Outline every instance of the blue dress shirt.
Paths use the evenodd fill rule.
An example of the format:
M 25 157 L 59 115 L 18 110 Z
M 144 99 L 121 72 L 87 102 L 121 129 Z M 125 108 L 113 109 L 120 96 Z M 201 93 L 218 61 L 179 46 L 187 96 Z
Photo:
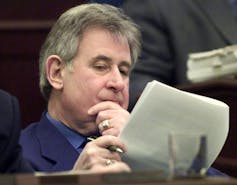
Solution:
M 84 147 L 87 141 L 87 140 L 85 136 L 83 136 L 77 132 L 68 127 L 64 124 L 58 121 L 53 118 L 47 113 L 46 116 L 47 118 L 59 131 L 69 142 L 78 152 L 80 154 Z

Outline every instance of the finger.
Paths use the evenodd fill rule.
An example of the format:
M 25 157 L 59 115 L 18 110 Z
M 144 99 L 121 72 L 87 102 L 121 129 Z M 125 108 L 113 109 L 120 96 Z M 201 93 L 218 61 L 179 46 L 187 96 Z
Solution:
M 105 120 L 101 122 L 98 126 L 99 131 L 101 135 L 109 135 L 118 136 L 120 133 L 123 127 L 126 125 L 128 118 L 121 116 L 119 117 L 114 117 L 108 120 Z
M 111 165 L 115 163 L 115 160 L 110 159 L 106 159 L 105 162 L 106 167 L 107 166 Z
M 101 122 L 98 127 L 99 129 L 100 134 L 102 135 L 106 135 L 105 131 L 110 130 L 109 133 L 117 133 L 116 129 L 117 131 L 118 129 L 113 128 L 113 127 L 110 122 L 109 120 L 105 120 Z M 113 135 L 116 136 L 118 135 Z M 108 133 L 107 134 L 108 136 Z
M 107 148 L 110 146 L 115 146 L 120 148 L 124 151 L 126 151 L 127 150 L 125 145 L 122 140 L 117 137 L 109 135 L 106 135 L 102 136 L 98 138 L 95 140 L 94 141 L 95 143 L 98 147 Z
M 93 168 L 85 170 L 79 170 L 75 168 L 74 170 L 73 168 L 73 171 L 77 171 L 78 174 L 83 174 L 98 173 L 96 174 L 101 173 L 99 174 L 112 173 L 127 172 L 131 172 L 131 170 L 129 166 L 124 163 L 120 162 L 117 162 L 112 165 L 108 166 L 100 165 L 93 166 Z
M 101 111 L 109 109 L 123 109 L 120 105 L 114 102 L 110 101 L 103 101 L 105 102 L 101 102 L 93 106 L 88 110 L 88 114 L 90 115 L 94 115 L 99 113 Z
M 101 131 L 111 128 L 111 125 L 110 120 L 106 119 L 107 120 L 103 120 L 99 125 L 99 128 Z
M 98 113 L 96 117 L 96 120 L 95 121 L 98 126 L 105 120 L 108 120 L 115 116 L 113 112 L 109 110 L 105 110 L 98 112 Z
M 89 142 L 85 147 L 79 158 L 77 160 L 73 168 L 75 170 L 85 170 L 93 168 L 95 166 L 100 165 L 104 165 L 107 163 L 108 166 L 110 164 L 108 163 L 113 163 L 113 161 L 121 161 L 121 159 L 120 155 L 116 152 L 112 152 L 105 148 L 98 147 L 97 145 L 92 142 Z
M 115 128 L 111 128 L 101 131 L 100 130 L 101 135 L 110 135 L 118 137 L 120 133 L 120 129 L 113 127 Z
M 107 166 L 107 168 L 105 172 L 106 172 L 106 171 L 110 173 L 125 172 L 129 172 L 131 171 L 130 167 L 126 164 L 122 162 L 116 162 L 111 165 Z
M 97 139 L 93 141 L 88 143 L 85 147 L 83 151 L 84 152 L 82 153 L 90 158 L 96 158 L 100 157 L 106 159 L 111 159 L 119 161 L 121 161 L 120 153 L 118 152 L 110 151 L 112 150 L 108 147 L 102 147 L 98 145 L 96 141 Z M 112 146 L 111 144 L 110 147 Z M 121 150 L 123 151 L 122 148 Z
M 131 171 L 130 167 L 126 164 L 122 162 L 117 161 L 115 162 L 114 163 L 110 165 L 106 165 L 102 166 L 103 165 L 95 166 L 94 167 L 93 169 L 92 167 L 92 171 L 98 173 L 111 173 L 126 172 L 131 172 Z
M 129 114 L 127 111 L 123 110 L 106 110 L 108 111 L 103 111 L 98 114 L 96 119 L 96 123 L 98 126 L 99 131 L 101 135 L 111 134 L 115 136 L 118 136 L 120 132 L 127 122 L 128 118 L 129 118 Z
M 86 156 L 86 157 L 83 157 L 87 159 L 86 160 L 82 158 L 79 157 L 80 160 L 77 160 L 75 164 L 74 165 L 73 170 L 87 170 L 91 169 L 95 166 L 106 166 L 111 165 L 117 160 L 115 159 L 107 159 L 100 157 L 101 156 L 91 158 L 91 157 Z M 85 156 L 85 154 L 83 155 Z
M 112 109 L 108 110 L 101 111 L 97 114 L 96 121 L 97 124 L 101 123 L 104 120 L 115 119 L 124 121 L 126 122 L 128 120 L 130 113 L 124 109 L 115 109 L 111 110 Z

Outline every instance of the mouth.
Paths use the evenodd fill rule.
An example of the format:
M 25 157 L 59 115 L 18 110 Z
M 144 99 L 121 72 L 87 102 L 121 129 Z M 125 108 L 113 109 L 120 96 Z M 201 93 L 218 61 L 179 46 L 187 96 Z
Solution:
M 121 106 L 121 101 L 120 101 L 116 99 L 108 99 L 104 101 L 110 101 L 117 104 Z
M 121 106 L 122 104 L 122 100 L 121 100 L 118 98 L 105 98 L 101 100 L 104 101 L 108 101 L 112 102 Z
M 124 105 L 123 104 L 123 100 L 124 102 L 123 98 L 124 99 L 122 95 L 118 94 L 117 95 L 113 94 L 106 93 L 108 94 L 105 94 L 102 96 L 100 98 L 101 101 L 109 101 L 119 105 L 120 106 Z

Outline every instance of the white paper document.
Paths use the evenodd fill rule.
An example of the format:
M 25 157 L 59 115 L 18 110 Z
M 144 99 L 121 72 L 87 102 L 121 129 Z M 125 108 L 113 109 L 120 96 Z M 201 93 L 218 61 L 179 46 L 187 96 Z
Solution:
M 237 76 L 237 45 L 232 45 L 230 46 L 226 46 L 226 47 L 213 50 L 209 51 L 194 53 L 189 54 L 187 64 L 187 78 L 192 82 L 199 82 L 213 79 L 224 78 L 232 78 L 236 76 Z
M 122 160 L 128 163 L 133 171 L 156 170 L 168 171 L 168 162 L 169 158 L 168 145 L 168 136 L 172 131 L 192 133 L 204 133 L 207 137 L 207 160 L 206 167 L 209 167 L 214 161 L 220 152 L 224 144 L 228 134 L 229 126 L 229 107 L 223 102 L 210 98 L 183 91 L 177 89 L 156 81 L 153 81 L 148 83 L 131 114 L 127 124 L 122 131 L 119 137 L 123 140 L 128 148 L 128 151 L 122 156 Z M 188 148 L 184 151 L 184 155 L 191 155 Z

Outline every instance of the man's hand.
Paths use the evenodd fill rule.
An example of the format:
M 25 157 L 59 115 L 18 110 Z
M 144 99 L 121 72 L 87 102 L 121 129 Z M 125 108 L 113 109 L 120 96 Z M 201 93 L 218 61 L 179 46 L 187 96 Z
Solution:
M 73 168 L 73 170 L 77 170 L 80 172 L 101 173 L 105 173 L 126 172 L 130 172 L 130 167 L 129 169 L 128 165 L 121 161 L 121 157 L 120 157 L 119 153 L 111 151 L 107 148 L 110 146 L 114 146 L 118 147 L 124 151 L 125 153 L 126 149 L 126 148 L 122 141 L 118 138 L 114 136 L 113 136 L 105 135 L 107 136 L 102 136 L 88 143 L 87 144 L 80 155 Z
M 101 135 L 109 135 L 118 136 L 121 130 L 125 125 L 126 124 L 130 114 L 129 113 L 129 112 L 116 103 L 109 101 L 104 101 L 93 106 L 88 110 L 88 114 L 91 115 L 97 115 L 96 120 L 96 124 L 97 124 Z

